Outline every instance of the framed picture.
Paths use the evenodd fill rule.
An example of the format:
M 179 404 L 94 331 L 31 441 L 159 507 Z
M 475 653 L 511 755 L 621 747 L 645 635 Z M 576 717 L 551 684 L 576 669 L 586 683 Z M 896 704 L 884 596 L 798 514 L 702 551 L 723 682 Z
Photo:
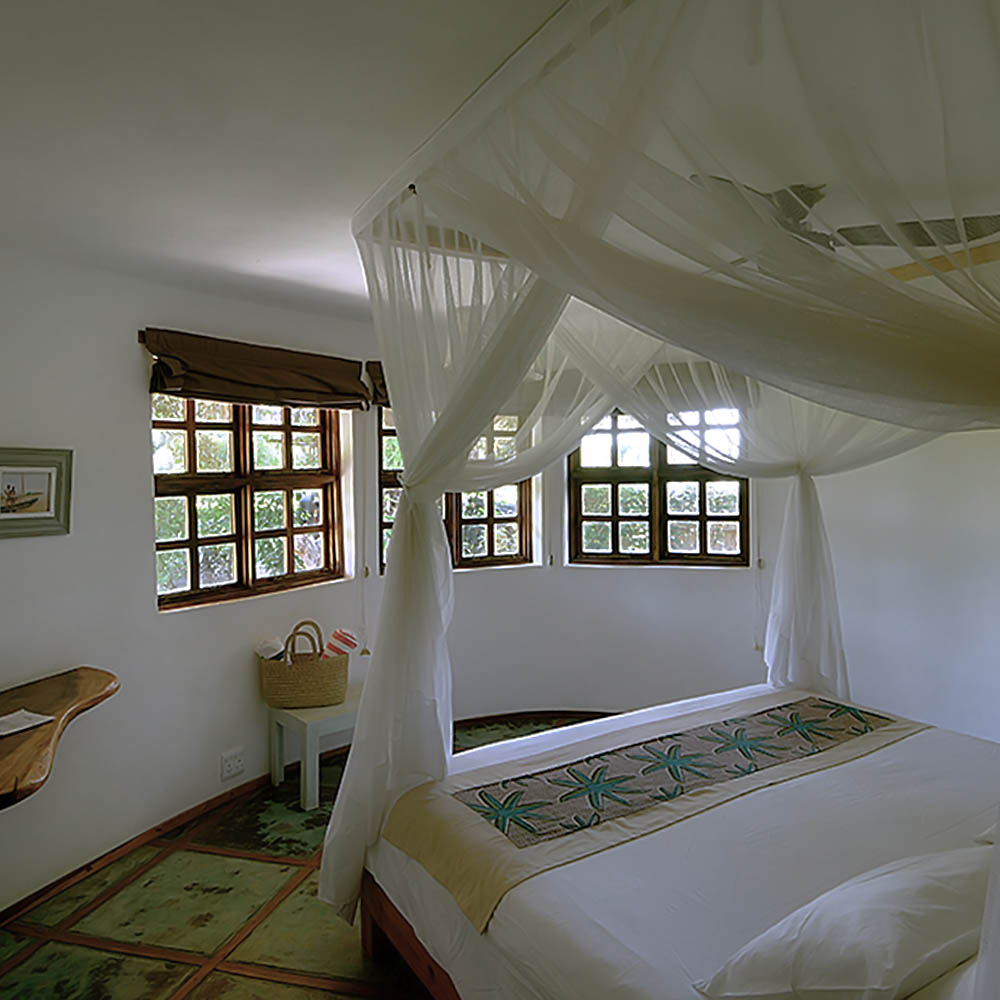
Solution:
M 66 534 L 70 529 L 70 506 L 72 467 L 72 451 L 64 449 L 0 448 L 0 538 L 31 535 Z

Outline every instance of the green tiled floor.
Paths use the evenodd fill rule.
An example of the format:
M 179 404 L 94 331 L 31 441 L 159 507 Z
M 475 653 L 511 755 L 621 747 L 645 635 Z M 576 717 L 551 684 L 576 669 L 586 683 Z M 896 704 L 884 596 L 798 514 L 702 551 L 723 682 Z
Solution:
M 53 927 L 84 905 L 92 901 L 109 887 L 120 881 L 137 868 L 158 854 L 159 848 L 151 845 L 145 845 L 106 867 L 99 870 L 53 898 L 33 908 L 22 918 L 25 922 Z
M 93 1000 L 100 998 L 109 1000 L 166 1000 L 194 970 L 192 966 L 53 942 L 48 942 L 0 981 L 0 997 L 5 1000 Z
M 308 813 L 299 809 L 297 780 L 256 792 L 174 829 L 62 890 L 0 929 L 0 963 L 11 962 L 13 967 L 0 979 L 0 1000 L 168 1000 L 179 990 L 186 1000 L 314 1000 L 363 996 L 379 1000 L 421 1000 L 428 995 L 400 961 L 374 965 L 361 951 L 359 929 L 342 924 L 316 896 L 320 847 L 343 770 L 343 757 L 324 762 L 321 768 L 321 807 Z M 545 718 L 497 719 L 456 725 L 456 750 L 575 722 L 580 717 L 554 713 Z M 203 976 L 194 988 L 184 984 L 194 975 Z M 108 898 L 83 913 L 105 893 Z
M 157 945 L 210 955 L 249 920 L 288 880 L 294 869 L 286 865 L 181 850 L 169 855 L 138 880 L 129 885 L 72 927 L 75 932 L 116 941 Z

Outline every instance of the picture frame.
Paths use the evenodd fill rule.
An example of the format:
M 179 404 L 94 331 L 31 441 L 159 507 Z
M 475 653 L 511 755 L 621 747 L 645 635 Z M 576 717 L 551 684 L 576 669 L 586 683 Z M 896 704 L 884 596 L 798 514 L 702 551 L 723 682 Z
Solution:
M 0 448 L 0 538 L 61 534 L 69 534 L 70 520 L 73 451 L 69 449 Z

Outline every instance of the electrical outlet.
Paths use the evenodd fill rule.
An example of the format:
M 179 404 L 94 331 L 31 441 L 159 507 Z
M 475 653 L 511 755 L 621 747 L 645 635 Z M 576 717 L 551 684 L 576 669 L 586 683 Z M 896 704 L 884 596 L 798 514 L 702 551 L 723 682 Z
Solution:
M 243 747 L 236 747 L 224 752 L 221 756 L 221 780 L 227 780 L 237 776 L 244 772 L 244 751 Z

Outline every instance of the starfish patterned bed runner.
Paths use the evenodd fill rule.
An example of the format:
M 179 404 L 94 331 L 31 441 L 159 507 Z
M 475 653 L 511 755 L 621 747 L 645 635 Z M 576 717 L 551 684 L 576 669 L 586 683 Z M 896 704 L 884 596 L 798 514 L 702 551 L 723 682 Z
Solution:
M 619 728 L 608 731 L 567 730 L 566 742 L 531 755 L 456 772 L 444 780 L 422 784 L 403 795 L 391 811 L 382 833 L 384 839 L 420 863 L 453 897 L 476 928 L 482 932 L 504 894 L 528 878 L 654 832 L 748 794 L 858 759 L 930 727 L 805 692 L 785 689 L 699 709 L 665 706 L 653 721 L 639 722 L 624 715 Z
M 739 716 L 680 732 L 672 732 L 576 760 L 570 764 L 454 792 L 454 797 L 491 824 L 519 848 L 586 830 L 606 821 L 674 800 L 699 788 L 742 777 L 791 760 L 811 756 L 897 721 L 891 717 L 813 696 L 747 716 Z

